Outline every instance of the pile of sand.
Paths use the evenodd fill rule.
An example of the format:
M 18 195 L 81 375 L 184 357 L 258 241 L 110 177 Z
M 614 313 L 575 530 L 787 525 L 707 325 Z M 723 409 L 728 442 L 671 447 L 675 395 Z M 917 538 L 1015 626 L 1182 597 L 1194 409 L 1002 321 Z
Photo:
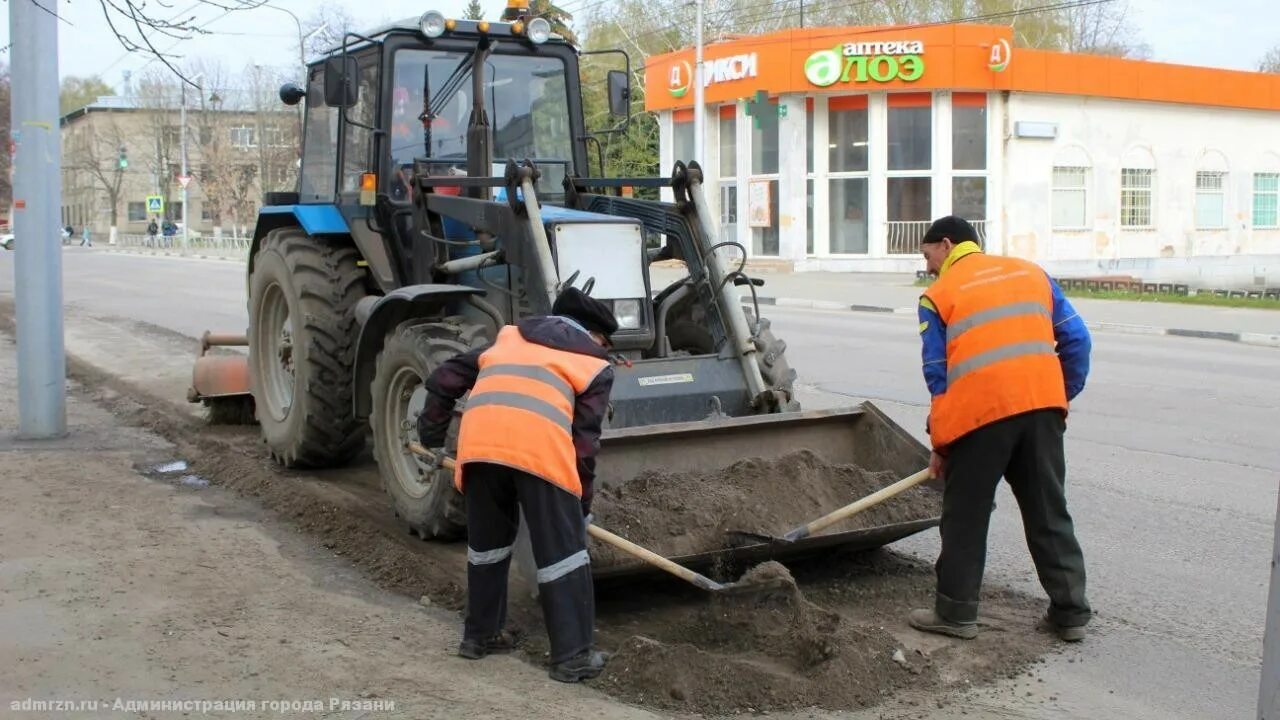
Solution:
M 901 479 L 892 473 L 870 472 L 858 466 L 829 464 L 812 451 L 801 450 L 773 460 L 745 459 L 711 474 L 654 472 L 639 474 L 622 485 L 598 490 L 592 507 L 598 525 L 668 557 L 715 550 L 731 546 L 734 531 L 779 536 L 798 525 L 808 522 Z M 937 492 L 918 486 L 825 531 L 835 532 L 935 517 L 940 513 L 940 498 Z M 593 562 L 603 565 L 628 561 L 608 546 L 592 544 Z

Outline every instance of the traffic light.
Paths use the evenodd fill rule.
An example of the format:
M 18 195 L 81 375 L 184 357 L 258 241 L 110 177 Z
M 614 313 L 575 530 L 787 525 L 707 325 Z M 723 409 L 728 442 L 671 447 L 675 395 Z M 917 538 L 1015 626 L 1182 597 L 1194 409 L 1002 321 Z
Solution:
M 118 167 L 122 170 L 128 167 L 127 153 L 126 146 L 122 144 L 119 146 L 118 153 L 119 151 L 118 160 Z

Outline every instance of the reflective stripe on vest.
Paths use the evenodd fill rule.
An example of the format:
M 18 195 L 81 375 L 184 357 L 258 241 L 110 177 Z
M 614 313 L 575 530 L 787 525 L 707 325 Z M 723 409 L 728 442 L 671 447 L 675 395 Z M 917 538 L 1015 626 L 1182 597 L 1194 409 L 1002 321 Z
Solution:
M 577 472 L 577 454 L 573 443 L 572 426 L 576 397 L 586 390 L 608 363 L 600 358 L 555 349 L 526 341 L 513 325 L 501 330 L 493 346 L 480 355 L 478 377 L 466 402 L 459 433 L 455 485 L 463 491 L 463 467 L 469 462 L 487 462 L 514 468 L 544 479 L 576 495 L 581 496 L 581 485 Z
M 929 427 L 934 448 L 942 448 L 974 429 L 1023 412 L 1052 407 L 1067 408 L 1061 365 L 1057 357 L 1052 318 L 1052 291 L 1045 273 L 1032 263 L 1015 258 L 997 257 L 974 253 L 953 264 L 925 294 L 946 326 L 947 390 L 932 399 Z

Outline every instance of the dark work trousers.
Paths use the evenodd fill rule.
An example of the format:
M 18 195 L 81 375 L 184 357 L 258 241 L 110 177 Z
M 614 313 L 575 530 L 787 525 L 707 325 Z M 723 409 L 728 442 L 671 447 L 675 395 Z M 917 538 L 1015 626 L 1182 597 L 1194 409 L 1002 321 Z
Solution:
M 529 527 L 531 544 L 538 571 L 539 597 L 550 642 L 552 663 L 560 663 L 592 647 L 594 618 L 594 599 L 582 506 L 579 498 L 543 479 L 505 466 L 472 462 L 463 467 L 468 529 L 468 598 L 463 637 L 481 641 L 500 632 L 505 625 L 510 558 L 522 508 Z
M 996 489 L 1002 476 L 1008 481 L 1021 512 L 1027 544 L 1042 585 L 1050 599 L 1049 620 L 1060 626 L 1086 625 L 1092 614 L 1085 595 L 1086 579 L 1083 557 L 1065 499 L 1064 418 L 1060 410 L 1047 409 L 1014 416 L 979 428 L 953 442 L 945 459 L 943 508 L 941 522 L 941 552 L 936 564 L 937 588 L 935 611 L 944 619 L 958 624 L 977 621 L 980 589 L 985 566 L 987 535 Z

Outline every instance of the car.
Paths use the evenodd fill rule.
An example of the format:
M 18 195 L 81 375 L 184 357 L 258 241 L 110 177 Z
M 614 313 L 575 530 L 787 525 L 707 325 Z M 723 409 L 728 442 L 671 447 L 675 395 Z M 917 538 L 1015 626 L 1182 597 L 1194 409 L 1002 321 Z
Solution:
M 6 250 L 13 250 L 14 236 L 12 233 L 4 233 L 0 235 L 0 245 Z

